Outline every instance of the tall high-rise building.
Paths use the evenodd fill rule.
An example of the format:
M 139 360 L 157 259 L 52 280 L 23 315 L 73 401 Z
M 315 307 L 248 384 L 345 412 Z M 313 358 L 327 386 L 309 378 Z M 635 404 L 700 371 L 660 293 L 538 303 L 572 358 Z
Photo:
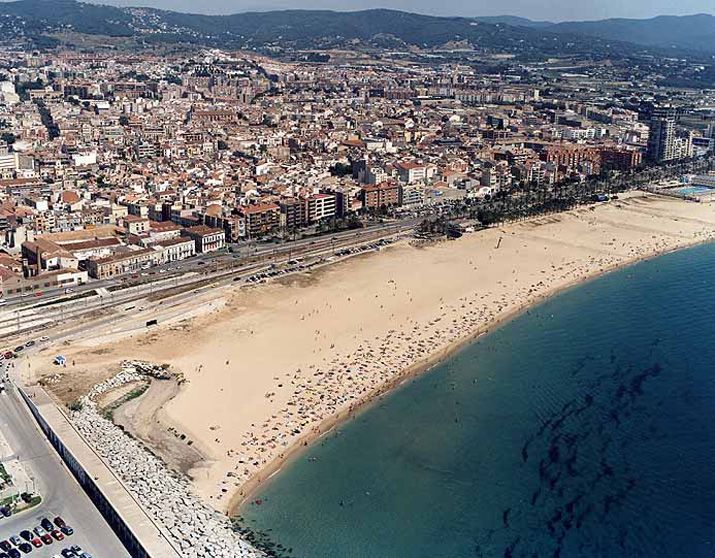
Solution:
M 659 162 L 668 161 L 676 158 L 675 147 L 675 140 L 676 136 L 675 132 L 676 112 L 674 108 L 659 108 L 654 111 L 650 121 L 650 129 L 647 150 L 647 158 L 652 162 Z

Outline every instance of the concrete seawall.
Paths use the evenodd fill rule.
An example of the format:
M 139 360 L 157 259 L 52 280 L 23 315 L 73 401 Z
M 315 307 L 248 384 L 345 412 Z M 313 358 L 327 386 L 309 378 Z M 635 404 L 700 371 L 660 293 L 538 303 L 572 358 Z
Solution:
M 181 554 L 175 549 L 166 536 L 150 517 L 146 514 L 113 473 L 84 441 L 71 424 L 42 388 L 19 388 L 19 392 L 39 426 L 70 471 L 97 508 L 122 543 L 134 558 L 181 558 Z

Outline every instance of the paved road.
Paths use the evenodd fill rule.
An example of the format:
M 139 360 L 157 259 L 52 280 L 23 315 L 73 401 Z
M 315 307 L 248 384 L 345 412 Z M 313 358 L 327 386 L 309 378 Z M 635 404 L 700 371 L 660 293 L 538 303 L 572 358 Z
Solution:
M 60 514 L 76 533 L 60 542 L 34 550 L 28 557 L 33 558 L 51 558 L 68 545 L 78 545 L 97 558 L 129 558 L 129 554 L 81 488 L 37 426 L 15 388 L 8 383 L 8 390 L 0 394 L 0 428 L 14 452 L 14 457 L 24 463 L 35 482 L 35 487 L 42 494 L 43 500 L 39 506 L 21 514 L 0 520 L 0 540 L 4 540 L 24 529 L 31 529 L 38 525 L 41 518 L 46 516 L 51 519 Z M 8 363 L 4 362 L 0 366 L 0 374 L 5 375 Z

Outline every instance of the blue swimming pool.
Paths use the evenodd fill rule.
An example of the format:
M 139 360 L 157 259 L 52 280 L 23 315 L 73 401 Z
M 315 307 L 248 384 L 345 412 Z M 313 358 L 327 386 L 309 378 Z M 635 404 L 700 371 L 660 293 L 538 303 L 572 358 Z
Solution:
M 685 186 L 671 189 L 671 191 L 684 195 L 691 195 L 695 196 L 705 194 L 714 193 L 715 189 L 709 187 L 701 186 Z

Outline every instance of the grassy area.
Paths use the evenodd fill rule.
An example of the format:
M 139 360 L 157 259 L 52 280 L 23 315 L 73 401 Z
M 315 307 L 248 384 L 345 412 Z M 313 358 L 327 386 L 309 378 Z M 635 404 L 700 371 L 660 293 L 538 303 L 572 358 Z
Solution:
M 144 394 L 151 384 L 147 382 L 135 388 L 115 401 L 113 403 L 103 410 L 103 417 L 111 421 L 113 420 L 113 412 L 126 403 Z
M 0 480 L 1 478 L 4 482 L 8 482 L 11 480 L 11 476 L 7 472 L 3 464 L 0 464 Z
M 13 495 L 0 499 L 0 507 L 9 506 L 11 506 L 17 501 L 18 497 L 17 495 Z
M 42 500 L 41 496 L 37 495 L 33 495 L 27 503 L 24 509 L 30 509 L 40 504 Z

